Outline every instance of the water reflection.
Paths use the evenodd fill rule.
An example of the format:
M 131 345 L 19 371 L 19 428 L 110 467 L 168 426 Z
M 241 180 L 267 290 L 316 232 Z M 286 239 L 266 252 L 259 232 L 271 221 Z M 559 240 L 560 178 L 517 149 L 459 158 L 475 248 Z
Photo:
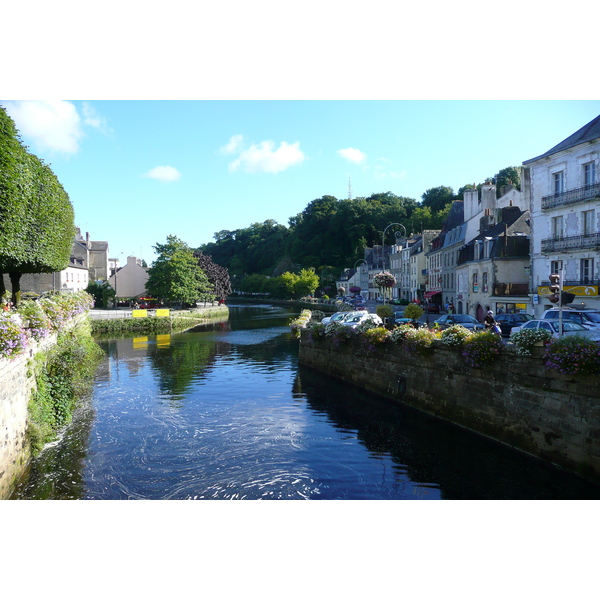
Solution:
M 271 307 L 231 307 L 229 322 L 209 324 L 181 334 L 102 340 L 107 356 L 97 376 L 92 401 L 82 406 L 72 426 L 59 443 L 47 449 L 31 468 L 31 477 L 15 494 L 20 498 L 147 499 L 369 499 L 600 498 L 599 488 L 500 445 L 407 408 L 396 405 L 297 365 L 298 342 L 291 336 L 288 324 L 294 313 Z

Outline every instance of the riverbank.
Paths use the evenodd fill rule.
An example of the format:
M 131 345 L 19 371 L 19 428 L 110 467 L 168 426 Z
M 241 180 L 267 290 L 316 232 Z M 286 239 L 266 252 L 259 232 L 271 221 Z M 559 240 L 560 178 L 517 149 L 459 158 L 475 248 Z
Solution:
M 300 309 L 319 310 L 332 314 L 339 309 L 332 300 L 326 303 L 320 302 L 316 299 L 313 301 L 274 299 L 266 297 L 245 297 L 231 296 L 227 298 L 226 304 L 257 304 L 255 305 L 266 304 Z
M 600 391 L 600 377 L 596 375 L 563 375 L 544 366 L 541 348 L 536 349 L 532 357 L 519 356 L 513 348 L 507 347 L 493 364 L 483 369 L 468 367 L 458 350 L 445 347 L 438 340 L 424 352 L 408 352 L 390 342 L 374 350 L 368 350 L 356 339 L 336 345 L 333 340 L 325 338 L 313 341 L 307 331 L 303 330 L 300 339 L 299 362 L 314 369 L 390 399 L 413 407 L 491 438 L 578 474 L 595 482 L 600 482 L 600 413 L 597 408 Z
M 148 311 L 148 316 L 133 316 L 137 311 L 130 310 L 98 311 L 94 310 L 90 311 L 92 335 L 142 333 L 150 334 L 165 333 L 173 331 L 182 331 L 217 320 L 227 320 L 230 311 L 226 305 L 220 305 L 214 304 L 187 310 L 170 310 L 166 316 L 157 316 L 155 311 Z
M 82 313 L 62 324 L 61 329 L 38 341 L 30 338 L 26 351 L 12 358 L 0 358 L 0 430 L 5 434 L 0 443 L 0 499 L 8 498 L 16 483 L 26 471 L 31 458 L 39 452 L 45 444 L 55 438 L 59 430 L 70 421 L 73 410 L 79 397 L 86 392 L 91 381 L 101 352 L 92 341 L 87 313 Z

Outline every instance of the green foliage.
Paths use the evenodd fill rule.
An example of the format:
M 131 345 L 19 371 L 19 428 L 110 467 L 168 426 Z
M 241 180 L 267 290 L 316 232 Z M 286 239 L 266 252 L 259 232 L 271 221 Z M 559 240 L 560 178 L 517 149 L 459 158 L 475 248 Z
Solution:
M 157 244 L 153 247 L 159 256 L 152 264 L 148 271 L 149 276 L 146 285 L 147 291 L 150 295 L 171 303 L 180 302 L 191 305 L 199 301 L 214 301 L 214 288 L 199 265 L 194 253 L 187 244 L 175 236 L 169 235 L 166 244 Z
M 600 352 L 598 343 L 582 336 L 576 335 L 569 335 L 561 338 L 553 339 L 548 345 L 544 359 L 546 367 L 567 375 L 582 374 L 586 375 L 600 373 Z
M 75 231 L 73 208 L 67 194 L 49 166 L 36 156 L 28 152 L 20 139 L 14 123 L 4 109 L 0 106 L 0 272 L 12 273 L 13 291 L 13 302 L 18 294 L 18 284 L 21 273 L 53 272 L 62 270 L 68 263 Z
M 394 313 L 394 310 L 392 306 L 388 304 L 381 304 L 383 305 L 378 305 L 376 309 L 376 313 L 380 318 L 385 319 L 392 317 Z
M 500 197 L 502 189 L 505 185 L 512 184 L 517 190 L 521 190 L 521 171 L 522 167 L 511 166 L 500 170 L 493 178 L 497 189 L 496 188 L 497 197 Z
M 422 196 L 422 204 L 424 207 L 428 207 L 434 212 L 438 212 L 444 209 L 447 205 L 452 203 L 456 198 L 452 187 L 444 186 L 440 186 L 428 189 Z
M 91 340 L 89 326 L 85 323 L 72 330 L 59 335 L 56 345 L 47 354 L 36 356 L 35 374 L 36 378 L 36 390 L 32 395 L 29 405 L 29 415 L 28 434 L 33 453 L 38 454 L 45 444 L 55 438 L 58 430 L 69 422 L 77 400 L 89 391 L 97 365 L 102 355 L 102 350 Z
M 116 292 L 108 282 L 92 281 L 88 285 L 85 291 L 93 297 L 94 299 L 95 306 L 105 308 L 108 306 L 109 302 L 115 299 Z
M 467 338 L 471 335 L 471 331 L 459 324 L 455 324 L 441 331 L 440 338 L 443 345 L 450 347 L 459 348 L 463 346 Z
M 383 327 L 375 327 L 362 332 L 362 338 L 364 343 L 369 351 L 371 351 L 385 344 L 385 343 L 389 338 L 389 334 L 388 330 Z
M 415 321 L 419 319 L 424 313 L 423 308 L 413 303 L 409 303 L 406 307 L 404 311 L 404 316 L 411 319 Z
M 406 351 L 410 353 L 424 353 L 432 345 L 434 340 L 438 338 L 438 333 L 427 329 L 415 329 L 409 324 L 405 324 L 395 328 L 390 333 L 390 338 L 392 342 L 400 346 Z
M 464 343 L 462 354 L 467 364 L 474 368 L 482 368 L 491 365 L 497 358 L 502 350 L 503 344 L 499 336 L 489 331 L 475 332 L 467 338 Z
M 511 336 L 510 340 L 516 347 L 516 353 L 522 356 L 531 356 L 533 347 L 539 343 L 546 344 L 552 340 L 552 335 L 550 331 L 542 329 L 521 329 Z

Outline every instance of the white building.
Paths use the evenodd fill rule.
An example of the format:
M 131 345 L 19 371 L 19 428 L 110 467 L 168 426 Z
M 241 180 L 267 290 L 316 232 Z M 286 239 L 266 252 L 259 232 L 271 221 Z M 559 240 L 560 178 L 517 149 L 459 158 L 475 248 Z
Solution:
M 544 310 L 553 306 L 548 299 L 549 274 L 557 272 L 562 275 L 564 290 L 576 295 L 573 306 L 600 309 L 599 285 L 600 241 L 600 184 L 598 180 L 600 153 L 600 115 L 579 130 L 542 155 L 524 162 L 522 178 L 523 192 L 529 202 L 532 220 L 531 277 L 535 315 L 540 316 Z
M 148 278 L 147 268 L 142 266 L 142 261 L 133 256 L 128 256 L 126 265 L 116 269 L 114 273 L 109 279 L 109 283 L 115 291 L 117 298 L 126 298 L 130 299 L 142 297 L 146 295 L 146 283 Z

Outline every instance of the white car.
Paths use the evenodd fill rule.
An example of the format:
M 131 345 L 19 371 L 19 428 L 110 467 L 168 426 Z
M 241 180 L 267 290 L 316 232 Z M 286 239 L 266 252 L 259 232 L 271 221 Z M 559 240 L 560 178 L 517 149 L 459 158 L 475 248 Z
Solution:
M 328 317 L 323 318 L 321 322 L 323 324 L 327 324 L 331 322 L 340 322 L 342 321 L 350 314 L 348 310 L 344 312 L 337 312 L 332 315 Z M 367 311 L 362 311 L 365 312 Z
M 548 331 L 556 338 L 560 337 L 559 333 L 560 319 L 541 319 L 539 320 L 532 320 L 518 327 L 513 327 L 510 333 L 511 339 L 518 331 L 524 331 L 528 329 L 544 329 Z M 578 323 L 568 320 L 563 320 L 563 336 L 580 335 L 596 342 L 600 342 L 600 332 L 589 330 Z
M 596 310 L 582 310 L 563 307 L 562 312 L 563 321 L 568 320 L 582 325 L 587 329 L 593 330 L 600 333 L 600 312 Z M 559 308 L 547 309 L 542 315 L 540 319 L 559 319 Z
M 377 314 L 369 313 L 365 311 L 349 312 L 345 319 L 340 323 L 343 325 L 355 329 L 367 320 L 371 320 L 378 326 L 383 326 L 383 321 Z

